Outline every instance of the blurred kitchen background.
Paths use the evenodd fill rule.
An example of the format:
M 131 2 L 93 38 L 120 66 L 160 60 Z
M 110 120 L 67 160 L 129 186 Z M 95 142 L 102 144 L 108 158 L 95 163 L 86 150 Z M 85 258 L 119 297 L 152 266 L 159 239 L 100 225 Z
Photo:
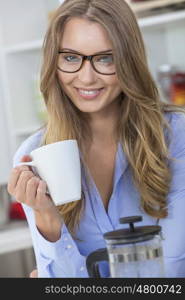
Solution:
M 41 62 L 41 50 L 44 34 L 53 11 L 57 8 L 62 0 L 16 0 L 12 1 L 0 0 L 0 277 L 29 277 L 29 274 L 35 266 L 35 261 L 30 234 L 28 228 L 24 213 L 19 203 L 15 202 L 7 193 L 7 183 L 12 164 L 12 159 L 16 150 L 23 141 L 34 132 L 48 119 L 42 97 L 39 91 L 39 73 Z M 144 38 L 150 69 L 159 89 L 163 101 L 185 105 L 185 0 L 126 0 L 135 12 Z

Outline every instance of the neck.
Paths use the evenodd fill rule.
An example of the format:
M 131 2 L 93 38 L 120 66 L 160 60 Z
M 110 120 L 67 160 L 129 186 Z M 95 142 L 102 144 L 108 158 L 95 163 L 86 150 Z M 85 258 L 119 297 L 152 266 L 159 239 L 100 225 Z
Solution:
M 111 109 L 111 111 L 107 112 L 101 112 L 92 114 L 88 117 L 88 121 L 92 134 L 92 143 L 94 144 L 105 145 L 114 143 L 114 145 L 117 141 L 117 126 L 119 115 L 119 108 L 118 105 L 115 109 Z

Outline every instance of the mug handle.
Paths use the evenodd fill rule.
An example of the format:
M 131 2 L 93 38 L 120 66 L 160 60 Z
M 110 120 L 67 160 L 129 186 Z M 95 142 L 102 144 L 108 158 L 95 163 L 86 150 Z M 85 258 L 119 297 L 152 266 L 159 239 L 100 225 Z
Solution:
M 34 161 L 29 161 L 31 162 L 21 162 L 16 166 L 21 166 L 24 165 L 22 166 L 26 165 L 30 166 L 35 167 L 35 165 Z

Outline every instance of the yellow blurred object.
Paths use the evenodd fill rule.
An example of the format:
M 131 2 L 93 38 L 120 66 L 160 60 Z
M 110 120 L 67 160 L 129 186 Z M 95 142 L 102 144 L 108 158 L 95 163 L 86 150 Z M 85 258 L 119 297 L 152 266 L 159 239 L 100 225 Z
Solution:
M 185 105 L 185 73 L 181 72 L 179 72 L 172 75 L 171 92 L 171 100 L 174 104 L 181 105 Z

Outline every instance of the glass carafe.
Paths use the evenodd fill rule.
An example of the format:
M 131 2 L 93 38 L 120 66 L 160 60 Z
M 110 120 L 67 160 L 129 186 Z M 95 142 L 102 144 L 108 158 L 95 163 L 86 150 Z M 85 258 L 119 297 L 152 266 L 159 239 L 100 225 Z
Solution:
M 119 222 L 123 224 L 128 223 L 130 228 L 104 233 L 104 237 L 106 242 L 107 248 L 99 249 L 89 254 L 86 261 L 88 273 L 90 277 L 100 277 L 99 266 L 99 261 L 109 261 L 110 276 L 114 278 L 142 278 L 146 277 L 150 278 L 155 277 L 165 277 L 162 246 L 161 231 L 161 226 L 145 226 L 135 227 L 133 222 L 138 222 L 142 220 L 142 217 L 138 216 L 132 216 L 134 217 L 121 218 Z

